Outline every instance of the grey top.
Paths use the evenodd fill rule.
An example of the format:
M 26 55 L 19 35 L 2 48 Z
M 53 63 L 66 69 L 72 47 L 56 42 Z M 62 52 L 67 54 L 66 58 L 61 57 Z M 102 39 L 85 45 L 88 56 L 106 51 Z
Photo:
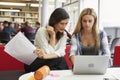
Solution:
M 82 45 L 81 47 L 82 51 L 82 55 L 98 55 L 98 52 L 95 52 L 95 46 L 84 46 Z
M 85 51 L 84 49 L 85 49 L 82 45 L 81 39 L 81 35 L 82 34 L 78 33 L 74 35 L 73 35 L 71 39 L 71 43 L 70 56 L 73 55 L 83 55 Z M 109 48 L 107 36 L 105 31 L 100 31 L 99 34 L 99 46 L 100 48 L 97 54 L 100 55 L 105 55 L 110 57 L 111 56 L 110 53 L 110 49 Z M 83 51 L 82 53 L 82 49 Z

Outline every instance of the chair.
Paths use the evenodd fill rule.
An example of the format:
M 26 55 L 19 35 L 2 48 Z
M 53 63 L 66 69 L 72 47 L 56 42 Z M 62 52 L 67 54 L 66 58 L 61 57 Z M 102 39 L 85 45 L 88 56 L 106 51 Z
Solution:
M 120 46 L 115 46 L 114 54 L 113 61 L 113 66 L 117 66 L 118 67 L 119 66 L 120 68 Z
M 110 49 L 112 57 L 113 57 L 115 45 L 116 46 L 120 40 L 120 37 L 116 37 L 116 39 L 115 37 L 111 43 Z
M 8 54 L 8 53 L 3 50 L 5 49 L 4 45 L 0 45 L 0 73 L 1 71 L 5 71 L 18 70 L 24 70 L 24 64 L 13 57 Z M 1 76 L 0 75 L 0 80 L 1 80 Z
M 108 35 L 107 38 L 108 39 L 108 43 L 111 43 L 112 37 L 111 35 Z
M 10 41 L 10 37 L 9 33 L 4 32 L 0 32 L 0 41 L 1 43 L 5 43 L 5 44 L 9 42 Z
M 70 70 L 72 67 L 72 63 L 69 58 L 70 46 L 68 43 L 66 46 L 66 50 L 65 51 L 66 53 L 64 57 L 66 61 L 69 68 Z

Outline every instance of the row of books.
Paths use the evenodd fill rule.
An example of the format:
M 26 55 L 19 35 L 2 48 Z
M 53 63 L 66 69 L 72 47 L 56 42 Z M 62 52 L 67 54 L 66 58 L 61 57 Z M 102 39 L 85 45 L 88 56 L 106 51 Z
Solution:
M 4 11 L 0 11 L 0 16 L 19 16 L 23 17 L 21 16 L 25 17 L 24 16 L 28 18 L 29 17 L 38 18 L 38 14 L 36 13 L 31 13 L 19 12 L 10 12 Z

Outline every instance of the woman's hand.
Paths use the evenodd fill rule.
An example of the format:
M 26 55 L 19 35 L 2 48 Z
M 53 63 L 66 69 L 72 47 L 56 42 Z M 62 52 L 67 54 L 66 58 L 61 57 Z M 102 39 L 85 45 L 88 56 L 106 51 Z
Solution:
M 43 51 L 45 50 L 39 49 L 37 49 L 33 52 L 37 54 L 39 58 L 46 59 L 47 59 L 47 54 Z
M 56 37 L 55 32 L 53 27 L 49 26 L 48 25 L 46 29 L 47 31 L 50 35 L 50 45 L 54 48 L 56 41 Z
M 47 26 L 46 28 L 47 32 L 51 35 L 49 36 L 55 36 L 55 32 L 53 27 L 49 26 Z

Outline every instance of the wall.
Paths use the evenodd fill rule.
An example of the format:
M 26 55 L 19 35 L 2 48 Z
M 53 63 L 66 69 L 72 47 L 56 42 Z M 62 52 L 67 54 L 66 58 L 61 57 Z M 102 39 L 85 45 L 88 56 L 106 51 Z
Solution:
M 115 26 L 111 27 L 104 27 L 104 29 L 109 37 L 110 35 L 112 39 L 111 38 L 111 42 L 114 38 L 119 37 L 120 37 L 120 27 L 116 27 Z M 119 43 L 117 44 L 120 44 L 120 40 Z

